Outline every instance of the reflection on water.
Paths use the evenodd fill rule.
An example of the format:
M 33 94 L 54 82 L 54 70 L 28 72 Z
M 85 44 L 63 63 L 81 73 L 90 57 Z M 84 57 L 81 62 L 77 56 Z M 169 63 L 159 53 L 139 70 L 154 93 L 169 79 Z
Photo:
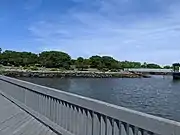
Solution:
M 102 79 L 96 78 L 90 79 L 92 78 L 62 78 L 64 79 L 58 78 L 19 78 L 28 81 L 35 83 L 58 89 L 69 92 L 97 99 L 114 104 L 126 107 L 151 114 L 175 120 L 180 121 L 180 81 L 173 81 L 171 76 L 153 76 L 152 78 L 132 79 L 125 78 L 123 79 L 118 79 L 106 78 Z

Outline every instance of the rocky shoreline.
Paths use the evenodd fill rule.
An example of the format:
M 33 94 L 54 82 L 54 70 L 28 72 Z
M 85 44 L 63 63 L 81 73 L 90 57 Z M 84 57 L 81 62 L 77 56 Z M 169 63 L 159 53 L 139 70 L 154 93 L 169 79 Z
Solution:
M 62 78 L 94 78 L 147 78 L 148 76 L 141 74 L 135 74 L 128 72 L 122 71 L 124 72 L 98 72 L 80 71 L 16 71 L 11 71 L 7 70 L 5 71 L 1 71 L 1 74 L 4 75 L 12 77 L 29 77 L 46 78 L 51 78 L 55 77 Z

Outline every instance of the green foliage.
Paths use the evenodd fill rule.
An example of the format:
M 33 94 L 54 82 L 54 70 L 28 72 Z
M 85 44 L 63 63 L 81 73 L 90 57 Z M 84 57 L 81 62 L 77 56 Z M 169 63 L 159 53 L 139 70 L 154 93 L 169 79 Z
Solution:
M 95 68 L 99 69 L 103 67 L 102 61 L 101 57 L 96 55 L 97 56 L 93 56 L 89 58 L 90 60 L 90 66 L 91 68 Z
M 150 63 L 152 64 L 147 64 L 147 68 L 151 68 L 158 69 L 162 67 L 156 64 Z
M 172 69 L 172 67 L 168 65 L 167 65 L 162 68 L 166 69 Z
M 69 69 L 71 61 L 71 57 L 67 54 L 63 52 L 53 51 L 46 51 L 39 54 L 39 60 L 41 65 L 47 68 L 62 68 Z
M 78 70 L 82 70 L 82 71 L 87 69 L 89 65 L 88 60 L 85 59 L 81 57 L 77 58 L 77 60 L 75 61 L 75 65 Z
M 117 62 L 114 58 L 107 56 L 103 56 L 102 59 L 101 63 L 102 63 L 103 68 L 110 69 L 108 70 L 113 69 L 118 69 L 119 68 L 118 61 Z
M 26 66 L 33 65 L 38 62 L 38 57 L 37 55 L 30 52 L 18 52 L 7 50 L 2 53 L 1 54 L 0 60 L 3 65 L 8 66 L 6 65 L 15 66 Z
M 72 70 L 76 68 L 79 70 L 86 70 L 89 68 L 94 68 L 103 71 L 118 71 L 119 69 L 130 68 L 160 68 L 162 67 L 158 65 L 153 63 L 146 63 L 146 62 L 142 64 L 140 62 L 122 61 L 121 62 L 116 60 L 112 57 L 108 56 L 98 56 L 98 55 L 90 57 L 89 59 L 85 59 L 81 57 L 77 58 L 76 60 L 71 58 L 68 54 L 63 52 L 57 51 L 46 51 L 42 52 L 38 55 L 30 52 L 19 52 L 8 50 L 2 51 L 1 47 L 0 49 L 0 64 L 4 65 L 5 66 L 15 66 L 19 67 L 21 66 L 25 68 L 23 69 L 34 70 L 38 70 L 37 66 L 38 67 L 52 68 L 51 71 L 57 71 L 61 69 L 63 70 L 67 69 L 71 69 Z M 166 68 L 170 69 L 172 67 L 168 66 L 163 67 Z
M 69 64 L 74 65 L 75 65 L 76 60 L 75 59 L 71 59 L 71 63 Z

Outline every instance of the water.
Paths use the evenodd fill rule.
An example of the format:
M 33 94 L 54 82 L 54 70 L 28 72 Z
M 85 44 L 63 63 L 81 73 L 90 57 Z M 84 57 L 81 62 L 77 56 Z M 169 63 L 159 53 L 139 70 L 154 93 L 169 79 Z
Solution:
M 78 94 L 107 102 L 125 107 L 139 111 L 170 119 L 180 121 L 180 82 L 176 81 L 175 83 L 172 79 L 172 77 L 153 76 L 152 78 L 134 79 L 116 79 L 109 78 L 107 79 L 97 79 L 99 78 L 92 79 L 88 78 L 84 79 L 84 78 L 78 79 L 80 78 L 66 78 L 62 79 L 58 78 L 19 78 L 21 79 L 42 85 L 46 86 L 51 87 L 65 91 Z

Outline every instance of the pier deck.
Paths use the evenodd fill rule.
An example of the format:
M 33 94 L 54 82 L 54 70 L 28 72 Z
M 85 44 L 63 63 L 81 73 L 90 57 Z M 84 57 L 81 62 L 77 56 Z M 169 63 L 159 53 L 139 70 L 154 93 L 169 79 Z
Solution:
M 51 129 L 43 124 L 26 112 L 10 101 L 6 98 L 4 96 L 0 95 L 0 108 L 1 106 L 0 113 L 0 135 L 57 135 Z

